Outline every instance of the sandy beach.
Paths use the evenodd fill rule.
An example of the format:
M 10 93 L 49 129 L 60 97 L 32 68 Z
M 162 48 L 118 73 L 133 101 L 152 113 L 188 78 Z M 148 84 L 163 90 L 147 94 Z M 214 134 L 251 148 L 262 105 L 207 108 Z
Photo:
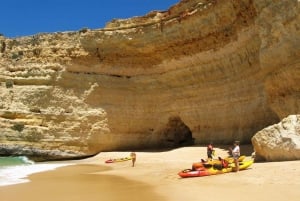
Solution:
M 300 196 L 300 161 L 254 163 L 249 169 L 238 172 L 204 177 L 186 178 L 181 178 L 176 174 L 180 171 L 187 168 L 191 168 L 192 163 L 198 161 L 202 158 L 206 158 L 206 147 L 202 146 L 193 146 L 164 151 L 137 151 L 137 161 L 135 167 L 131 167 L 131 161 L 108 164 L 104 163 L 107 159 L 124 157 L 129 156 L 130 152 L 103 152 L 91 158 L 75 161 L 75 165 L 66 166 L 50 171 L 34 174 L 29 176 L 30 182 L 8 186 L 0 187 L 1 201 L 37 201 L 41 200 L 46 201 L 118 201 L 122 200 L 139 201 L 150 201 L 157 200 L 161 201 L 208 200 L 239 201 L 251 201 L 255 200 L 262 201 L 280 201 L 285 200 L 294 201 L 298 201 Z M 253 150 L 251 145 L 241 147 L 242 154 L 248 156 L 245 160 L 249 159 Z M 225 147 L 216 147 L 216 155 L 223 157 L 229 156 Z

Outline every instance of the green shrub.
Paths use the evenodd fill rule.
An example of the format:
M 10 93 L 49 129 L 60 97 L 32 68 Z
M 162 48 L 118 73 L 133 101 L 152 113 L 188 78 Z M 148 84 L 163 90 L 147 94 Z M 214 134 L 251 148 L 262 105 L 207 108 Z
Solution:
M 22 123 L 17 123 L 13 125 L 12 128 L 12 129 L 20 132 L 23 131 L 24 127 L 24 124 Z
M 24 139 L 29 142 L 37 142 L 41 140 L 42 138 L 42 134 L 40 133 L 35 132 L 32 132 L 28 133 L 28 134 L 24 136 Z
M 40 56 L 40 55 L 42 51 L 42 49 L 40 48 L 36 48 L 32 50 L 34 51 L 33 52 L 35 56 Z
M 79 29 L 79 33 L 86 33 L 89 29 L 85 27 L 80 30 Z
M 15 60 L 19 58 L 19 54 L 15 53 L 13 53 L 11 57 L 11 58 Z
M 37 113 L 41 113 L 41 112 L 40 108 L 36 107 L 32 107 L 31 109 L 30 107 L 30 112 Z
M 25 55 L 24 54 L 23 51 L 18 51 L 18 55 L 21 56 Z
M 0 52 L 3 53 L 5 52 L 6 48 L 6 44 L 3 40 L 1 47 L 1 51 Z
M 15 83 L 11 80 L 6 80 L 6 88 L 12 88 L 14 84 Z

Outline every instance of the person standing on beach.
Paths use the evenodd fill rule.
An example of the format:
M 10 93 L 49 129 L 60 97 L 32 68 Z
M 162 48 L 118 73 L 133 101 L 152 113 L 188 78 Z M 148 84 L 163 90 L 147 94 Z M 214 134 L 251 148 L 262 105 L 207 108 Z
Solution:
M 132 161 L 132 167 L 134 167 L 136 160 L 136 153 L 135 152 L 131 152 L 130 156 Z
M 214 150 L 212 143 L 209 143 L 207 147 L 207 154 L 208 160 L 212 160 L 213 157 L 212 157 Z
M 234 143 L 234 147 L 235 148 L 231 149 L 232 155 L 234 159 L 235 167 L 235 171 L 238 172 L 239 170 L 239 161 L 238 161 L 240 156 L 240 152 L 239 141 L 235 141 Z

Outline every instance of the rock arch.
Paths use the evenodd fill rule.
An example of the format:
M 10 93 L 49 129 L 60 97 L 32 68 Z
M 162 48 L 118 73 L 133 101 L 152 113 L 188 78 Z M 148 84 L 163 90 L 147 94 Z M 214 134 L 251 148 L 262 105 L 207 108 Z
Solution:
M 190 145 L 194 144 L 194 139 L 192 135 L 192 133 L 190 129 L 182 120 L 179 116 L 170 116 L 168 120 L 168 123 L 160 130 L 159 135 L 160 135 L 158 143 L 160 147 L 178 147 L 183 146 Z

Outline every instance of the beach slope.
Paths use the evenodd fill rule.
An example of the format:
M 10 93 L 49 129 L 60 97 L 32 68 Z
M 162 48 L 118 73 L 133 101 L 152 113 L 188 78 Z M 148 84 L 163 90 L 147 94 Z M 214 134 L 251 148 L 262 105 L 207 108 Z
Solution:
M 137 152 L 137 159 L 135 167 L 131 167 L 131 161 L 107 164 L 104 161 L 111 158 L 119 158 L 129 156 L 130 152 L 103 152 L 94 157 L 82 160 L 76 161 L 74 165 L 59 168 L 55 170 L 41 173 L 34 174 L 29 177 L 30 182 L 21 184 L 0 187 L 1 201 L 35 201 L 39 200 L 48 201 L 92 201 L 96 200 L 107 201 L 118 201 L 122 200 L 139 201 L 154 201 L 152 200 L 167 201 L 197 200 L 250 201 L 256 200 L 263 201 L 280 201 L 285 200 L 294 201 L 298 201 L 300 196 L 300 161 L 258 163 L 254 163 L 249 169 L 238 172 L 204 177 L 186 178 L 181 178 L 176 174 L 180 171 L 187 168 L 191 168 L 192 163 L 206 157 L 206 147 L 197 146 L 193 146 L 164 151 L 153 151 Z M 247 156 L 246 160 L 250 159 L 252 146 L 241 146 L 242 154 L 244 152 Z M 225 158 L 228 154 L 226 148 L 216 148 L 216 154 Z

